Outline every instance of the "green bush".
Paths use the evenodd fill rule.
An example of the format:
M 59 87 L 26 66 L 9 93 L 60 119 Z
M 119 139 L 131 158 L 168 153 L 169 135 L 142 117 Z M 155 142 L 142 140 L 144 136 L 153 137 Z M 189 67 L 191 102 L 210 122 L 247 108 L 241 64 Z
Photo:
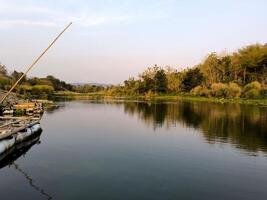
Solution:
M 253 81 L 255 82 L 252 82 L 248 84 L 245 86 L 243 91 L 245 92 L 251 90 L 251 89 L 255 89 L 260 90 L 261 88 L 261 84 L 257 81 Z
M 155 93 L 153 91 L 149 90 L 149 91 L 145 93 L 145 98 L 151 98 L 155 96 Z
M 4 77 L 0 76 L 0 89 L 7 89 L 7 88 L 11 83 L 11 81 L 6 77 Z
M 262 88 L 260 91 L 260 96 L 263 98 L 267 98 L 267 88 Z
M 197 86 L 195 87 L 189 92 L 195 96 L 200 96 L 200 92 L 204 89 L 203 88 L 202 86 Z
M 235 83 L 226 84 L 220 83 L 215 83 L 211 85 L 211 90 L 207 89 L 207 88 L 202 86 L 198 86 L 192 89 L 190 92 L 192 95 L 197 96 L 209 97 L 210 96 L 221 98 L 239 98 L 241 94 L 241 89 L 239 85 Z
M 33 87 L 32 85 L 31 94 L 36 95 L 49 95 L 53 93 L 54 92 L 54 88 L 52 86 L 44 85 L 34 85 Z
M 253 99 L 261 97 L 260 96 L 260 90 L 254 89 L 252 89 L 248 91 L 244 94 L 245 99 L 246 98 Z
M 210 91 L 205 87 L 201 86 L 197 86 L 191 90 L 190 93 L 195 96 L 209 97 L 210 95 Z
M 20 85 L 17 90 L 19 94 L 26 94 L 31 93 L 32 87 L 27 85 Z
M 239 98 L 241 95 L 242 90 L 238 84 L 236 83 L 229 83 L 228 87 L 226 89 L 226 94 L 227 98 Z
M 211 86 L 211 92 L 212 96 L 220 98 L 226 98 L 228 95 L 228 86 L 226 84 L 220 83 L 213 83 Z
M 255 81 L 253 82 L 252 82 L 246 85 L 243 90 L 242 93 L 242 97 L 247 98 L 259 98 L 261 94 L 261 84 L 259 82 Z

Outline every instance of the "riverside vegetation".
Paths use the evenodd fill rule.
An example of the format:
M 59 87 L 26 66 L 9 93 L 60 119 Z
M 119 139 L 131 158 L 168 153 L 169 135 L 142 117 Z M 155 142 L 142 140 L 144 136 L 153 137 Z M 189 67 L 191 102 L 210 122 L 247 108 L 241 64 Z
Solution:
M 45 97 L 53 96 L 78 97 L 107 96 L 115 97 L 136 98 L 140 97 L 165 99 L 172 98 L 185 98 L 197 100 L 216 101 L 260 102 L 267 105 L 267 44 L 254 44 L 240 49 L 231 54 L 223 54 L 211 53 L 199 64 L 193 67 L 189 67 L 180 71 L 169 67 L 160 67 L 156 65 L 147 69 L 136 78 L 131 77 L 122 84 L 105 87 L 89 85 L 80 85 L 80 86 L 69 84 L 52 76 L 48 76 L 45 78 L 25 78 L 16 90 L 17 93 L 28 96 L 35 95 Z M 18 78 L 21 73 L 15 71 L 9 75 L 4 65 L 0 65 L 0 85 L 1 89 L 8 89 L 14 81 Z

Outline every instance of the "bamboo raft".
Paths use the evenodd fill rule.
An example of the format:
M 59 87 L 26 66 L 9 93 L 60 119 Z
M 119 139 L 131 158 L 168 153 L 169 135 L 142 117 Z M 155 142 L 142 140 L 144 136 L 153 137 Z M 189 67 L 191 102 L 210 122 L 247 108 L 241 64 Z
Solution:
M 14 84 L 10 89 L 0 100 L 0 155 L 7 151 L 16 144 L 20 143 L 28 139 L 32 136 L 41 131 L 40 121 L 43 111 L 43 106 L 44 100 L 40 101 L 32 102 L 25 102 L 18 104 L 13 104 L 4 106 L 3 102 L 4 102 L 18 84 L 36 64 L 44 55 L 54 44 L 65 31 L 70 27 L 72 23 L 69 23 L 57 36 L 49 45 L 32 63 L 27 69 Z M 14 117 L 13 115 L 17 110 L 21 110 L 23 114 L 26 114 L 26 116 L 18 117 Z M 10 116 L 2 116 L 5 114 Z
M 0 117 L 2 123 L 3 121 L 7 123 L 0 125 L 0 154 L 4 153 L 7 150 L 16 144 L 20 143 L 26 140 L 41 131 L 40 120 L 40 118 L 32 117 Z
M 24 130 L 27 128 L 34 126 L 34 125 L 39 123 L 40 119 L 41 118 L 31 117 L 0 117 L 1 122 L 2 121 L 6 121 L 7 122 L 2 125 L 0 125 L 0 140 L 8 137 L 16 133 Z

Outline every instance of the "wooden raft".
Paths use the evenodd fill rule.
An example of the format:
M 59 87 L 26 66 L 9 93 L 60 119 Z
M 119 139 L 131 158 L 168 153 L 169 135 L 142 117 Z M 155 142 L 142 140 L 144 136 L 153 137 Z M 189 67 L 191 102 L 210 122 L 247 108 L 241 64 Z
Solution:
M 3 120 L 8 121 L 2 125 L 0 125 L 0 140 L 8 137 L 11 136 L 16 133 L 24 130 L 40 122 L 40 118 L 32 117 L 0 117 L 0 120 Z

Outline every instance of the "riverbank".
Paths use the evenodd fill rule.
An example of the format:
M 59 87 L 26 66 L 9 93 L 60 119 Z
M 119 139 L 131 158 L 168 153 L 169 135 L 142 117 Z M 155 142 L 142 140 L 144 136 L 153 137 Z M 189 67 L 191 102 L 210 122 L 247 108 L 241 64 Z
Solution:
M 24 109 L 32 109 L 32 107 L 36 108 L 39 107 L 39 109 L 41 108 L 36 105 L 43 105 L 41 106 L 45 109 L 50 109 L 56 106 L 57 106 L 53 101 L 46 99 L 43 98 L 43 99 L 37 97 L 33 99 L 34 98 L 30 98 L 27 96 L 15 93 L 10 93 L 2 104 L 3 108 L 13 113 L 14 111 L 14 115 L 16 115 L 20 116 L 26 114 L 26 110 Z M 4 95 L 5 95 L 7 91 L 0 90 L 0 99 L 2 99 Z
M 102 99 L 109 100 L 107 99 L 114 100 L 131 100 L 154 101 L 185 101 L 206 102 L 215 103 L 242 104 L 252 105 L 267 106 L 267 99 L 247 99 L 243 98 L 231 99 L 222 98 L 208 97 L 199 97 L 186 94 L 171 94 L 149 95 L 136 95 L 132 96 L 120 95 L 107 95 L 105 92 L 88 93 L 62 92 L 58 92 L 50 96 L 52 100 L 81 100 Z M 10 98 L 9 96 L 9 101 L 21 101 L 21 102 L 25 101 L 22 95 L 17 96 L 16 94 L 12 94 Z M 44 103 L 44 107 L 48 107 L 55 104 L 48 104 Z
M 129 96 L 118 96 L 120 95 L 113 96 L 107 95 L 104 93 L 56 93 L 53 98 L 60 100 L 60 99 L 69 100 L 77 100 L 98 99 L 110 99 L 131 100 L 135 100 L 156 101 L 179 101 L 177 100 L 189 101 L 219 103 L 234 103 L 252 105 L 267 106 L 267 99 L 243 99 L 245 98 L 231 99 L 220 98 L 210 97 L 199 97 L 187 95 L 155 95 L 147 96 L 143 95 Z

